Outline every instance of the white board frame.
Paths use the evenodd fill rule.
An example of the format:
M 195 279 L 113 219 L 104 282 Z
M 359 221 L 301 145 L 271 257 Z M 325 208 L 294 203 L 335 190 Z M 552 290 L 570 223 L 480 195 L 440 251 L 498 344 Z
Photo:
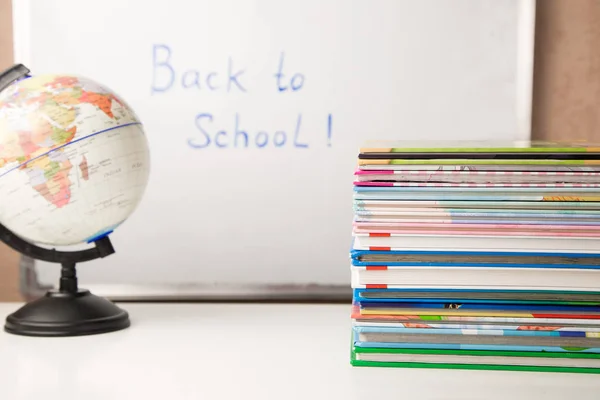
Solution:
M 135 285 L 112 284 L 108 285 L 84 285 L 97 294 L 118 301 L 146 301 L 185 300 L 220 301 L 224 300 L 263 301 L 348 301 L 352 295 L 351 288 L 345 285 L 292 285 L 262 285 L 230 284 L 214 285 L 197 283 L 191 284 Z M 532 111 L 535 32 L 536 0 L 519 0 L 518 23 L 518 38 L 517 51 L 518 55 L 517 76 L 517 97 L 516 112 L 518 123 L 517 141 L 531 141 L 531 121 Z M 28 14 L 29 1 L 12 0 L 14 60 L 26 65 L 30 62 Z M 20 264 L 21 272 L 21 292 L 28 298 L 40 296 L 49 288 L 42 286 L 35 276 L 35 261 L 23 256 Z

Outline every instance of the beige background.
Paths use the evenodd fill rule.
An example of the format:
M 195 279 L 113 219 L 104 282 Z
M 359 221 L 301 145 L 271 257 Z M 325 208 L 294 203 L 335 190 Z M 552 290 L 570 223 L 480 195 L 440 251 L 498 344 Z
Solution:
M 20 299 L 19 292 L 18 267 L 18 256 L 14 252 L 9 250 L 7 247 L 0 243 L 0 301 L 11 301 Z M 11 0 L 0 0 L 0 69 L 4 69 L 10 66 L 12 62 L 12 31 L 11 4 Z M 2 200 L 0 198 L 0 206 Z
M 600 0 L 537 0 L 536 43 L 532 127 L 534 137 L 554 140 L 560 139 L 600 141 L 600 102 Z
M 600 103 L 600 23 L 600 0 L 537 0 L 536 39 L 532 125 L 533 137 L 537 139 L 556 140 L 560 139 L 575 140 L 582 139 L 596 141 L 600 141 Z M 0 243 L 0 302 L 20 299 L 18 287 L 18 256 Z M 10 0 L 0 0 L 0 70 L 10 66 L 12 62 L 12 26 Z

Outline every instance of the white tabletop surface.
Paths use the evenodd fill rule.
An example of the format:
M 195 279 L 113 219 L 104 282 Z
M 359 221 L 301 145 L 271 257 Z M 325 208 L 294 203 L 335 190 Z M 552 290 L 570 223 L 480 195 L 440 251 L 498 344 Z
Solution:
M 290 399 L 341 399 L 383 400 L 398 399 L 529 399 L 600 399 L 600 375 L 520 372 L 433 370 L 351 367 L 349 363 L 350 323 L 350 306 L 340 305 L 143 304 L 121 304 L 131 313 L 132 327 L 116 333 L 74 338 L 32 338 L 0 333 L 0 399 L 86 400 L 215 399 L 279 400 Z M 18 308 L 20 304 L 0 303 L 2 318 Z

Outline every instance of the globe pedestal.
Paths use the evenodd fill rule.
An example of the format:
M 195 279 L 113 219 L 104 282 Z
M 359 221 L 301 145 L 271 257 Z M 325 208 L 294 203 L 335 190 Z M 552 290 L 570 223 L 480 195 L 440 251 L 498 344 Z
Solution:
M 46 295 L 25 305 L 6 318 L 5 331 L 18 335 L 54 337 L 65 336 L 78 336 L 111 332 L 124 329 L 130 326 L 129 314 L 106 299 L 95 295 L 84 289 L 78 289 L 75 268 L 75 264 L 63 264 L 59 290 L 48 291 Z
M 129 314 L 107 299 L 95 295 L 84 289 L 79 289 L 76 273 L 76 263 L 105 257 L 114 253 L 114 249 L 108 237 L 103 237 L 94 242 L 95 247 L 81 251 L 65 252 L 42 248 L 25 241 L 0 224 L 0 239 L 14 249 L 33 258 L 62 264 L 59 290 L 49 290 L 45 296 L 28 303 L 6 318 L 5 331 L 14 334 L 28 336 L 57 337 L 62 336 L 77 336 L 106 333 L 124 329 L 130 326 Z

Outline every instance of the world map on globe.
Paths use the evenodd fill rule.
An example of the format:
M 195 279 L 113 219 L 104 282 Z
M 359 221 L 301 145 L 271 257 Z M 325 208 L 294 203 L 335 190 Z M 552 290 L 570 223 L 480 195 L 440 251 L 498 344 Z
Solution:
M 2 200 L 0 208 L 0 222 L 16 234 L 33 242 L 55 245 L 68 245 L 92 241 L 111 232 L 132 214 L 143 196 L 149 176 L 149 150 L 142 124 L 130 106 L 112 91 L 89 79 L 75 76 L 43 75 L 20 80 L 0 93 L 0 196 Z

